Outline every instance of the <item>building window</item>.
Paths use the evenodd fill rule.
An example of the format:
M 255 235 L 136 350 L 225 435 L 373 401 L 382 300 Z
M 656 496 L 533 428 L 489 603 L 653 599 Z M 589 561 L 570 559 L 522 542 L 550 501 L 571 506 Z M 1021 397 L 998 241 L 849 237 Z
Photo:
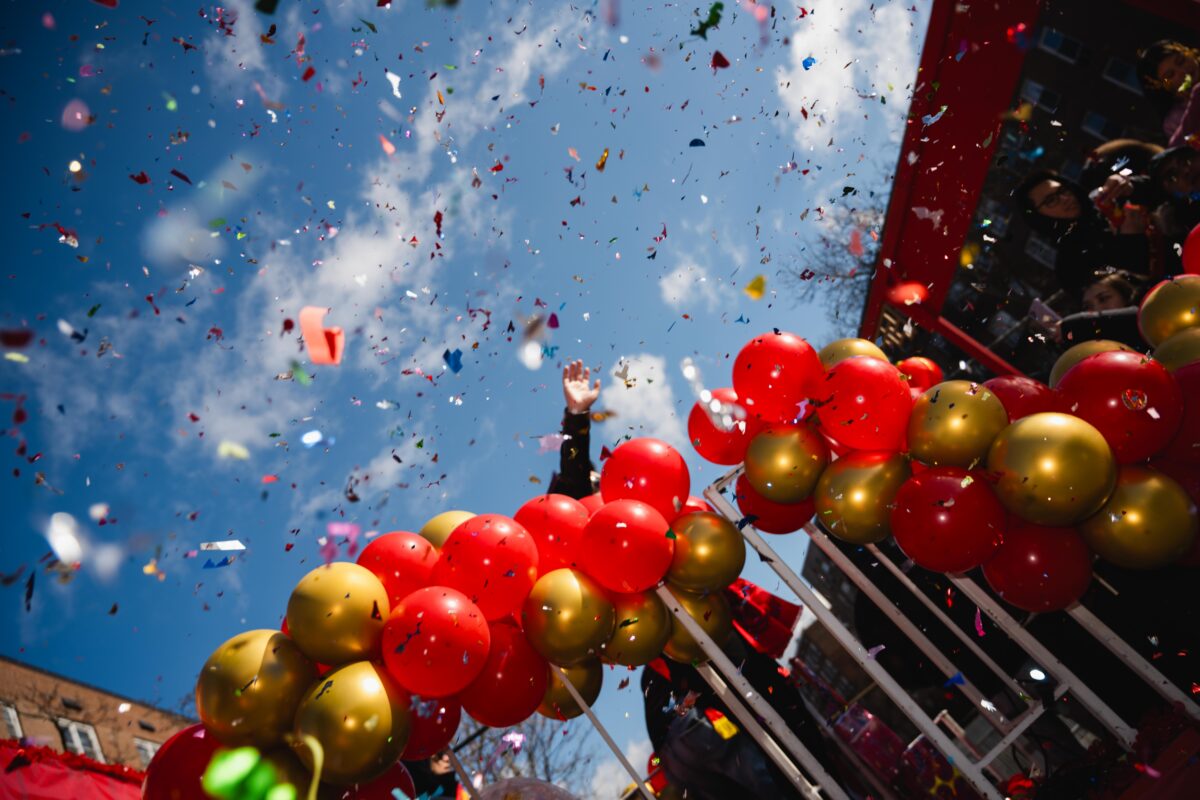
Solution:
M 2 713 L 5 726 L 5 737 L 14 740 L 19 740 L 23 737 L 23 733 L 20 722 L 19 715 L 15 707 L 7 703 L 0 703 L 0 713 Z
M 1104 78 L 1110 82 L 1138 95 L 1143 95 L 1141 83 L 1138 77 L 1136 67 L 1132 63 L 1116 58 L 1109 58 L 1102 73 Z
M 1078 62 L 1083 50 L 1083 43 L 1079 40 L 1069 36 L 1055 29 L 1047 27 L 1042 30 L 1039 42 L 1039 48 L 1071 64 Z
M 1036 234 L 1031 234 L 1026 241 L 1025 249 L 1025 253 L 1042 265 L 1052 268 L 1055 266 L 1057 251 L 1054 247 Z
M 135 737 L 134 742 L 141 765 L 143 770 L 147 769 L 150 763 L 161 744 Z
M 1020 94 L 1021 98 L 1050 113 L 1058 112 L 1062 99 L 1059 93 L 1033 80 L 1026 80 L 1022 85 Z
M 1123 127 L 1118 123 L 1094 111 L 1087 111 L 1084 116 L 1081 125 L 1083 131 L 1102 140 L 1106 141 L 1120 137 Z
M 104 764 L 104 759 L 94 727 L 88 724 L 63 718 L 58 718 L 57 722 L 63 741 L 64 749 L 69 752 L 86 756 Z

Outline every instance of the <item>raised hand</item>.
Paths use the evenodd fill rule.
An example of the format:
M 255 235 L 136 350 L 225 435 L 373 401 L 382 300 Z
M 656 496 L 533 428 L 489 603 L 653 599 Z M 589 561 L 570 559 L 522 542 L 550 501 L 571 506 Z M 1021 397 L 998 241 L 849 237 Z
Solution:
M 562 379 L 564 396 L 568 413 L 579 414 L 587 413 L 599 395 L 601 383 L 598 377 L 593 384 L 589 383 L 591 377 L 590 368 L 585 367 L 582 360 L 577 360 L 564 366 Z

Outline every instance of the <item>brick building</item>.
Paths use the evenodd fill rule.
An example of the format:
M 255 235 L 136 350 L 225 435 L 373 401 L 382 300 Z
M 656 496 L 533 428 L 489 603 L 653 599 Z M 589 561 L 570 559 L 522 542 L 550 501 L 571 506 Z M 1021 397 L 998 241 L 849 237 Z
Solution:
M 182 715 L 165 711 L 41 669 L 0 656 L 0 738 L 23 740 L 29 743 L 84 755 L 102 763 L 121 764 L 143 771 L 160 745 L 176 732 L 195 722 Z

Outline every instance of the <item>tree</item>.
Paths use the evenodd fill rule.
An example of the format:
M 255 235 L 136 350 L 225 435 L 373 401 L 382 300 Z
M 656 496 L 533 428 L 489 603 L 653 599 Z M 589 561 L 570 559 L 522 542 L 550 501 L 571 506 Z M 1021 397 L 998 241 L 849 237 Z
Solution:
M 580 718 L 564 722 L 535 714 L 523 723 L 510 728 L 489 728 L 465 716 L 460 732 L 464 744 L 455 751 L 469 774 L 482 774 L 485 785 L 509 777 L 529 777 L 553 783 L 580 797 L 588 796 L 598 740 L 586 719 Z M 523 736 L 517 749 L 512 732 Z

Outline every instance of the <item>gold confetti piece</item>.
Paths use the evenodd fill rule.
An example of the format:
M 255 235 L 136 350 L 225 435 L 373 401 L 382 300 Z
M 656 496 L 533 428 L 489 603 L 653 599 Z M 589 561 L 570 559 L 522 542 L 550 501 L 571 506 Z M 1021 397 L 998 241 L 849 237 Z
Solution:
M 248 460 L 250 456 L 249 450 L 243 445 L 239 443 L 226 440 L 222 440 L 218 447 L 218 456 L 222 458 L 230 458 L 240 460 Z
M 19 363 L 29 363 L 29 357 L 21 353 L 15 352 L 8 352 L 4 354 L 6 360 Z
M 753 300 L 757 301 L 762 299 L 765 293 L 766 287 L 766 279 L 764 275 L 759 274 L 744 287 L 745 294 Z
M 595 165 L 598 172 L 603 172 L 605 168 L 609 155 L 609 148 L 605 148 L 601 156 Z

